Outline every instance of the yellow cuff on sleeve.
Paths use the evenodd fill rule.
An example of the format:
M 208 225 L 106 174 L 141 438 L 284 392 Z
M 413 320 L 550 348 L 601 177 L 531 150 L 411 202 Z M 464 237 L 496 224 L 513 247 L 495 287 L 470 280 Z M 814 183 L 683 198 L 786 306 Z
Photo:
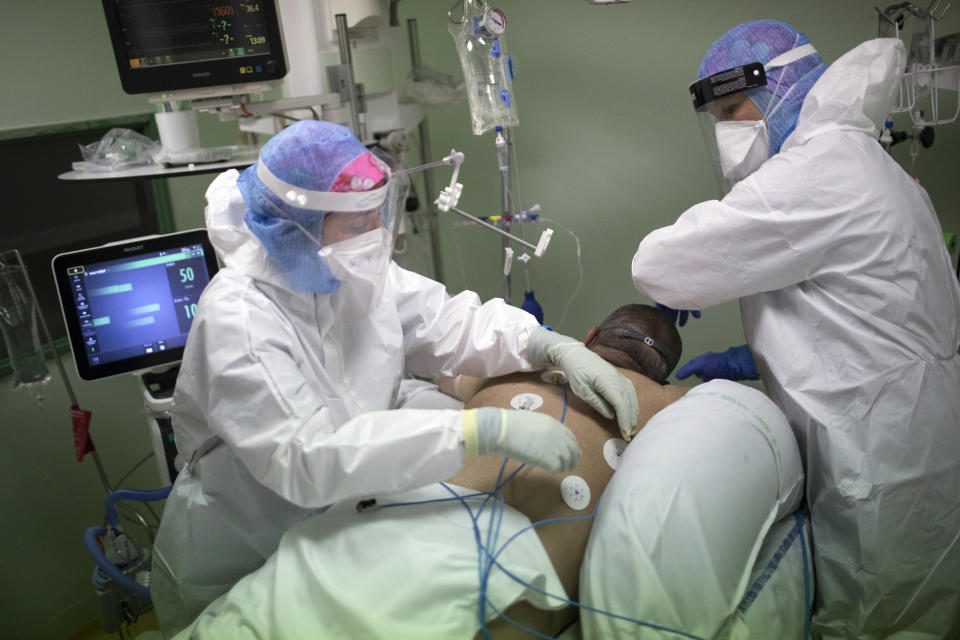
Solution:
M 477 409 L 461 410 L 461 416 L 463 427 L 464 449 L 464 460 L 479 456 L 479 447 L 476 417 Z

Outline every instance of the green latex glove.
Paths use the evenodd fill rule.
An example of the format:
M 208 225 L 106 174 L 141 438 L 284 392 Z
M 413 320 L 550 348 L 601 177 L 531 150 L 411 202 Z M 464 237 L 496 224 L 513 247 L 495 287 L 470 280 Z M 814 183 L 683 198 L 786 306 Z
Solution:
M 583 343 L 569 337 L 539 327 L 530 332 L 527 349 L 527 358 L 537 366 L 559 366 L 563 369 L 573 391 L 602 415 L 609 419 L 615 416 L 621 433 L 625 440 L 630 440 L 637 430 L 638 402 L 633 384 L 610 364 L 585 347 Z
M 496 453 L 556 473 L 576 469 L 581 452 L 577 441 L 571 430 L 549 415 L 531 411 L 509 410 L 494 408 L 482 408 L 462 411 L 465 459 L 490 453 Z

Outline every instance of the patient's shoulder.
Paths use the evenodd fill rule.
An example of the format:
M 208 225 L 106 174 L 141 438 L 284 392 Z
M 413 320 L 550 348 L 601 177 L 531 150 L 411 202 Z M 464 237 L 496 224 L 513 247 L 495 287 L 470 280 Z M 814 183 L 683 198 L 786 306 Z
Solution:
M 690 391 L 692 387 L 677 385 L 663 385 L 661 388 L 663 396 L 669 403 L 677 400 Z
M 645 398 L 652 402 L 661 402 L 668 404 L 680 398 L 692 388 L 690 387 L 671 385 L 663 385 L 637 372 L 628 369 L 618 368 L 618 371 L 624 375 L 633 384 L 638 396 L 641 401 Z
M 505 408 L 510 408 L 509 401 L 519 393 L 530 393 L 538 390 L 547 391 L 555 391 L 559 389 L 558 385 L 542 381 L 540 377 L 540 372 L 520 372 L 486 379 L 480 383 L 476 391 L 466 404 L 466 408 L 489 406 L 501 406 Z

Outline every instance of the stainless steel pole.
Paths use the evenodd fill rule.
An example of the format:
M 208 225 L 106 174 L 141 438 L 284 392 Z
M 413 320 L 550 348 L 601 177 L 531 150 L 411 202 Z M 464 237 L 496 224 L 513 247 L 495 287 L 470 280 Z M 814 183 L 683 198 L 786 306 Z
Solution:
M 347 66 L 347 88 L 352 128 L 359 139 L 363 141 L 365 137 L 365 132 L 361 131 L 358 109 L 356 85 L 353 70 L 346 14 L 335 14 L 340 59 L 341 64 Z
M 13 250 L 15 256 L 19 266 L 23 273 L 28 292 L 37 315 L 42 329 L 72 406 L 79 406 L 77 397 L 67 375 L 59 354 L 56 349 L 53 339 L 43 315 L 25 264 L 19 251 Z M 106 493 L 111 493 L 113 489 L 108 479 L 104 468 L 95 447 L 91 453 L 100 478 Z M 92 443 L 92 436 L 90 442 Z

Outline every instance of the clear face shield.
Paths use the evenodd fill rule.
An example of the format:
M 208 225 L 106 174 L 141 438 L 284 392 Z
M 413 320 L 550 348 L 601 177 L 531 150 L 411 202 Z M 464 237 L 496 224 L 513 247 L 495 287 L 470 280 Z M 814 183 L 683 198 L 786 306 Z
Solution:
M 700 80 L 690 85 L 690 92 L 706 144 L 708 153 L 723 195 L 729 192 L 735 183 L 757 170 L 770 156 L 769 122 L 800 83 L 795 79 L 781 91 L 781 82 L 784 78 L 784 67 L 818 52 L 810 43 L 799 44 L 800 34 L 797 34 L 794 46 L 766 63 L 754 62 L 722 71 Z M 768 91 L 772 98 L 762 110 L 746 93 L 751 89 L 767 87 L 768 74 L 780 69 L 775 88 Z
M 331 276 L 340 282 L 330 293 L 330 302 L 335 313 L 344 321 L 362 317 L 379 304 L 392 254 L 397 214 L 405 198 L 409 182 L 405 173 L 392 171 L 384 161 L 369 152 L 359 157 L 356 168 L 349 167 L 338 177 L 333 191 L 315 191 L 287 183 L 273 174 L 263 162 L 259 162 L 256 169 L 257 178 L 274 194 L 291 207 L 323 216 L 319 237 L 279 206 L 274 210 L 295 225 L 317 248 L 317 254 Z
M 288 183 L 278 178 L 261 161 L 257 166 L 257 177 L 272 192 L 287 202 L 290 206 L 324 215 L 321 238 L 317 237 L 290 216 L 286 216 L 320 248 L 333 246 L 377 229 L 385 230 L 391 241 L 395 234 L 397 215 L 403 205 L 409 186 L 409 180 L 404 173 L 392 171 L 382 158 L 376 158 L 384 178 L 375 184 L 370 177 L 360 178 L 355 190 L 345 191 L 316 191 L 302 188 Z
M 395 244 L 401 226 L 402 218 L 406 213 L 406 204 L 410 189 L 410 179 L 407 171 L 400 162 L 378 147 L 374 147 L 371 152 L 389 169 L 390 177 L 387 194 L 384 205 L 389 211 L 388 218 L 389 222 L 380 221 L 384 228 L 388 229 Z
M 723 195 L 729 192 L 734 184 L 751 173 L 758 163 L 763 161 L 769 153 L 768 141 L 763 119 L 757 119 L 759 112 L 747 96 L 746 91 L 752 88 L 765 87 L 767 80 L 763 64 L 757 62 L 725 70 L 695 82 L 689 88 L 706 146 L 706 150 Z

